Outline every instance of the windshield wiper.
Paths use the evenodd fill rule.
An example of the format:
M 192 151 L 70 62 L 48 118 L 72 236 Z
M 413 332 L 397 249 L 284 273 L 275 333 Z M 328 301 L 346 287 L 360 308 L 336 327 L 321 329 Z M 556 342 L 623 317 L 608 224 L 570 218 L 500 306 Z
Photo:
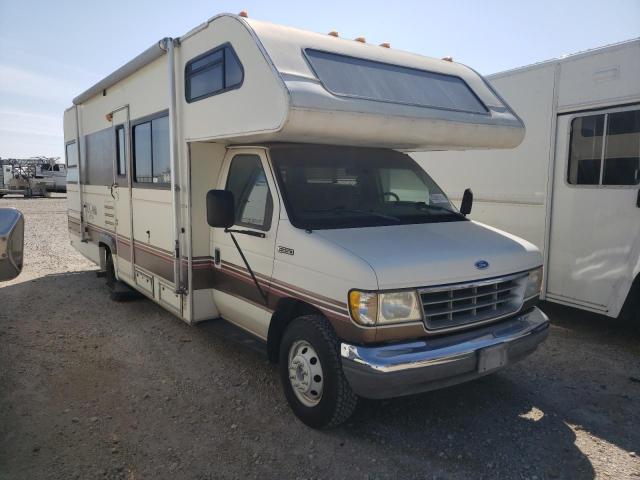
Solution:
M 399 218 L 372 211 L 348 208 L 343 206 L 332 207 L 334 208 L 324 209 L 306 209 L 302 212 L 309 213 L 349 213 L 362 214 L 390 220 L 397 222 L 402 222 Z
M 414 205 L 419 209 L 430 209 L 434 210 L 448 212 L 446 213 L 457 215 L 462 215 L 460 213 L 445 207 L 437 205 L 429 204 L 428 204 L 424 202 L 414 202 Z

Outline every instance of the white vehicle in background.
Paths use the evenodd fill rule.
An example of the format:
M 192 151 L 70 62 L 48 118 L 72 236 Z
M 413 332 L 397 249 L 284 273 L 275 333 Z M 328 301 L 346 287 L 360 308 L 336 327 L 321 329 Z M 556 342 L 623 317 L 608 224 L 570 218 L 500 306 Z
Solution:
M 64 163 L 52 162 L 48 163 L 43 163 L 39 169 L 39 176 L 44 179 L 45 182 L 49 191 L 60 192 L 66 192 L 66 166 Z
M 522 145 L 511 151 L 430 152 L 412 155 L 448 192 L 456 194 L 463 186 L 470 186 L 475 194 L 474 219 L 499 228 L 529 240 L 544 252 L 545 275 L 541 298 L 613 317 L 622 317 L 640 322 L 640 38 L 492 75 L 487 78 L 495 88 L 516 110 L 528 128 Z
M 513 148 L 522 141 L 525 126 L 477 73 L 462 65 L 377 46 L 230 15 L 218 15 L 177 39 L 165 38 L 73 100 L 74 105 L 64 112 L 64 130 L 68 176 L 68 222 L 72 246 L 103 268 L 116 298 L 128 285 L 190 324 L 211 319 L 225 319 L 265 342 L 270 360 L 279 363 L 283 388 L 291 408 L 302 421 L 315 428 L 338 425 L 354 411 L 358 397 L 385 398 L 419 392 L 467 381 L 497 370 L 531 353 L 548 335 L 548 319 L 536 306 L 542 274 L 540 252 L 530 243 L 467 220 L 473 198 L 467 193 L 462 211 L 455 209 L 436 184 L 403 150 L 458 148 Z

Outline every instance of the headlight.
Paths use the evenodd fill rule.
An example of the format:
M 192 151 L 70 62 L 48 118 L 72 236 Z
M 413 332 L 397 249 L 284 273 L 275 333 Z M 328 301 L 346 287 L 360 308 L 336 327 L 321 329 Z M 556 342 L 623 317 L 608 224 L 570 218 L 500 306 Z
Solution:
M 530 271 L 528 275 L 524 298 L 526 300 L 539 295 L 540 294 L 543 275 L 543 267 L 538 268 Z
M 349 304 L 351 316 L 355 322 L 361 325 L 369 326 L 410 322 L 421 320 L 422 316 L 418 294 L 414 291 L 381 292 L 381 293 L 352 290 L 349 295 Z
M 420 305 L 415 291 L 401 291 L 401 292 L 379 293 L 378 324 L 384 324 L 408 322 L 421 320 L 422 317 Z

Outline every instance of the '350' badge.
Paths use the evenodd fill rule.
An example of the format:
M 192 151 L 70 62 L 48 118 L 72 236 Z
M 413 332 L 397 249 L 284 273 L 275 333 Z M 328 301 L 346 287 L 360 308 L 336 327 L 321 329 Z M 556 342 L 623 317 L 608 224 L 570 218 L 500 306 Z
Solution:
M 278 246 L 278 253 L 289 255 L 294 255 L 294 249 L 282 246 Z

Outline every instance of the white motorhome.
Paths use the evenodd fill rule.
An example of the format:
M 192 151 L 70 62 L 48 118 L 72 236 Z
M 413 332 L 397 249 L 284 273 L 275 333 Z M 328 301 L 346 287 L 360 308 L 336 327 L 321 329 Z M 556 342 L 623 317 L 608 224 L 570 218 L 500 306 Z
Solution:
M 127 284 L 190 324 L 212 319 L 228 320 L 265 342 L 270 360 L 279 363 L 284 393 L 296 416 L 312 427 L 336 426 L 352 413 L 358 397 L 383 398 L 429 390 L 477 378 L 530 354 L 548 334 L 548 319 L 536 306 L 541 278 L 541 255 L 533 244 L 469 220 L 452 205 L 437 185 L 403 150 L 517 147 L 524 135 L 524 125 L 481 76 L 463 65 L 369 44 L 225 14 L 216 16 L 178 39 L 165 38 L 79 96 L 63 116 L 68 172 L 68 222 L 72 246 L 101 266 L 116 297 Z
M 473 218 L 527 239 L 543 251 L 545 271 L 541 297 L 546 300 L 610 316 L 640 321 L 640 38 L 492 75 L 487 79 L 520 115 L 527 127 L 525 139 L 518 148 L 508 151 L 493 151 L 422 153 L 412 155 L 453 197 L 463 185 L 473 188 L 475 205 Z

